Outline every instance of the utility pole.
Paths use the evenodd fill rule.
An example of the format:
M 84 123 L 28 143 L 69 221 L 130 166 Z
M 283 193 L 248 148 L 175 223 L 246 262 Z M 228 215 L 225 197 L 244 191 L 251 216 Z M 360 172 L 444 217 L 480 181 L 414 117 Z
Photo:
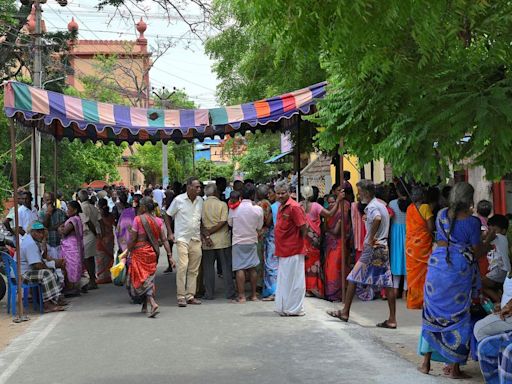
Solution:
M 42 18 L 40 0 L 35 0 L 33 4 L 34 8 L 35 22 L 34 40 L 33 83 L 34 87 L 42 88 L 42 52 L 41 48 L 42 40 L 42 24 L 41 20 Z M 39 205 L 38 198 L 38 189 L 40 170 L 40 158 L 41 136 L 40 132 L 34 126 L 32 133 L 31 169 L 30 189 L 36 205 Z
M 43 83 L 42 49 L 42 17 L 41 0 L 33 0 L 35 28 L 33 34 L 34 38 L 33 61 L 33 86 L 37 88 L 44 88 Z M 38 189 L 40 173 L 41 141 L 41 133 L 34 126 L 32 133 L 31 169 L 30 176 L 30 190 L 34 199 L 35 204 L 39 206 L 39 193 Z M 63 7 L 67 5 L 67 0 L 56 0 Z M 21 2 L 24 4 L 28 4 L 28 2 Z M 47 1 L 43 0 L 44 4 Z

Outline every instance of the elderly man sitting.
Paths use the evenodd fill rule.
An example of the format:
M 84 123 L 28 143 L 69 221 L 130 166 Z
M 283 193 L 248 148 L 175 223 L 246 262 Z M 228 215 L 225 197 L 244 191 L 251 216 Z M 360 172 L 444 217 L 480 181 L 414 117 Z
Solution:
M 45 260 L 47 252 L 47 248 L 44 241 L 45 237 L 45 227 L 41 222 L 37 221 L 31 225 L 27 235 L 23 237 L 20 248 L 21 254 L 21 271 L 23 282 L 27 284 L 32 284 L 36 283 L 41 285 L 45 312 L 63 311 L 64 302 L 61 297 L 61 286 L 59 282 L 57 274 L 51 269 L 49 269 Z M 55 268 L 64 268 L 64 259 L 51 260 L 55 263 Z

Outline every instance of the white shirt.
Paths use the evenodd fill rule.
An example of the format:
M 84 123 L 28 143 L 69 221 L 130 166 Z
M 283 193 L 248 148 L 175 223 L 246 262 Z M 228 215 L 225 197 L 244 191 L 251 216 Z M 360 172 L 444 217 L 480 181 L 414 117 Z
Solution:
M 236 209 L 230 210 L 228 218 L 228 224 L 233 228 L 232 245 L 241 244 L 253 244 L 258 243 L 258 232 L 256 232 L 262 228 L 264 214 L 262 208 L 256 205 L 255 206 L 251 200 L 244 199 Z
M 111 213 L 115 205 L 115 203 L 111 197 L 107 197 L 107 202 L 109 209 L 109 210 Z
M 492 248 L 489 252 L 487 256 L 489 263 L 489 271 L 495 269 L 500 269 L 504 271 L 509 272 L 511 269 L 510 261 L 508 253 L 508 241 L 506 236 L 501 234 L 497 234 L 495 239 L 491 243 Z
M 30 209 L 23 205 L 18 206 L 19 228 L 20 226 L 26 233 L 28 226 L 38 219 L 37 212 Z M 12 219 L 13 224 L 15 219 L 14 212 L 14 208 L 11 208 L 7 216 L 8 219 Z
M 30 234 L 27 234 L 22 240 L 20 245 L 21 267 L 21 273 L 22 275 L 28 271 L 32 270 L 31 265 L 43 262 L 40 250 L 37 244 Z
M 503 292 L 501 304 L 501 308 L 503 308 L 511 299 L 512 301 L 512 278 L 507 277 L 504 282 L 503 287 Z
M 204 200 L 199 196 L 196 197 L 192 203 L 186 192 L 177 196 L 172 202 L 166 213 L 173 218 L 175 227 L 174 232 L 176 241 L 180 241 L 188 243 L 192 239 L 200 241 L 200 229 L 202 210 Z
M 376 243 L 378 245 L 387 245 L 387 241 L 389 230 L 390 218 L 386 206 L 377 199 L 373 198 L 368 204 L 365 209 L 366 217 L 366 224 L 365 222 L 367 233 L 364 242 L 366 245 L 370 244 L 370 233 L 372 225 L 376 218 L 380 217 L 381 221 L 380 225 L 375 235 Z
M 164 196 L 164 192 L 160 189 L 155 189 L 153 192 L 153 197 L 156 203 L 158 204 L 159 208 L 162 208 L 163 200 Z

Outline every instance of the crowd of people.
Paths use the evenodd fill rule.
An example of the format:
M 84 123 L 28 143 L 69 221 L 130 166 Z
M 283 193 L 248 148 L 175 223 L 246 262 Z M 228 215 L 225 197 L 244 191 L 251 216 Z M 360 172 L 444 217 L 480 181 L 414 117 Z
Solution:
M 228 182 L 224 177 L 204 186 L 197 177 L 165 188 L 160 186 L 130 189 L 110 185 L 95 193 L 91 188 L 79 190 L 69 202 L 46 192 L 41 210 L 33 209 L 31 193 L 20 190 L 18 196 L 19 232 L 21 236 L 21 264 L 23 281 L 41 283 L 45 310 L 64 311 L 67 297 L 80 295 L 111 281 L 110 268 L 115 261 L 126 264 L 126 286 L 132 302 L 141 304 L 141 311 L 153 318 L 160 312 L 155 295 L 155 277 L 161 246 L 167 251 L 167 274 L 176 269 L 177 306 L 184 307 L 215 299 L 215 284 L 222 277 L 224 298 L 239 304 L 257 300 L 273 301 L 275 311 L 282 316 L 304 316 L 304 296 L 345 303 L 342 309 L 327 313 L 344 322 L 349 321 L 351 305 L 355 295 L 364 302 L 379 298 L 387 300 L 390 315 L 376 327 L 397 329 L 396 300 L 403 299 L 410 310 L 422 310 L 423 321 L 418 350 L 425 358 L 419 370 L 428 375 L 432 360 L 446 363 L 445 373 L 454 378 L 466 377 L 459 367 L 471 356 L 479 357 L 484 376 L 489 383 L 499 375 L 510 378 L 510 370 L 498 369 L 499 364 L 510 364 L 512 321 L 512 277 L 508 237 L 509 217 L 492 213 L 492 203 L 482 200 L 473 208 L 474 189 L 468 183 L 460 183 L 442 188 L 407 184 L 399 178 L 386 185 L 376 185 L 368 180 L 360 180 L 355 188 L 348 182 L 333 186 L 330 193 L 322 195 L 316 186 L 301 186 L 299 196 L 291 174 L 291 180 L 282 178 L 272 183 L 257 184 L 251 180 Z M 3 224 L 12 232 L 14 215 L 12 209 Z

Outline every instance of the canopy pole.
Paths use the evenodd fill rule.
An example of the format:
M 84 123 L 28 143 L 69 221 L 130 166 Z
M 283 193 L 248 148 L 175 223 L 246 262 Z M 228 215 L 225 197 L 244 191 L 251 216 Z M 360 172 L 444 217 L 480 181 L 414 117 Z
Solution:
M 57 165 L 57 160 L 58 152 L 57 141 L 55 138 L 54 143 L 54 153 L 53 166 L 54 178 L 54 182 L 53 191 L 55 199 L 57 199 L 57 170 L 58 172 Z
M 37 139 L 38 141 L 37 132 L 37 128 L 33 127 L 32 138 L 32 159 L 33 181 L 33 185 L 34 190 L 33 192 L 34 204 L 38 210 L 39 207 L 38 200 L 39 177 L 37 167 Z
M 345 232 L 344 228 L 345 220 L 345 215 L 344 208 L 345 200 L 342 201 L 340 216 L 341 226 L 341 245 L 340 249 L 341 255 L 341 270 L 342 300 L 345 304 L 346 284 L 346 249 Z M 344 143 L 343 136 L 341 136 L 339 144 L 340 160 L 339 173 L 340 171 L 340 185 L 343 190 L 345 181 L 344 176 Z
M 195 157 L 195 145 L 194 141 L 191 142 L 192 154 L 192 160 L 193 170 L 193 174 L 194 176 L 196 172 Z
M 16 152 L 15 129 L 13 120 L 9 118 L 9 124 L 11 148 L 11 162 L 13 182 L 14 219 L 15 227 L 16 260 L 17 264 L 17 272 L 16 270 L 17 278 L 17 314 L 13 321 L 17 323 L 28 320 L 23 313 L 24 310 L 22 301 L 21 264 L 19 229 L 18 199 L 18 184 L 17 169 Z
M 297 182 L 297 201 L 300 201 L 301 189 L 301 161 L 300 157 L 301 151 L 300 152 L 301 135 L 301 131 L 300 127 L 301 117 L 300 112 L 298 116 L 297 127 L 297 135 L 296 156 L 296 160 Z

